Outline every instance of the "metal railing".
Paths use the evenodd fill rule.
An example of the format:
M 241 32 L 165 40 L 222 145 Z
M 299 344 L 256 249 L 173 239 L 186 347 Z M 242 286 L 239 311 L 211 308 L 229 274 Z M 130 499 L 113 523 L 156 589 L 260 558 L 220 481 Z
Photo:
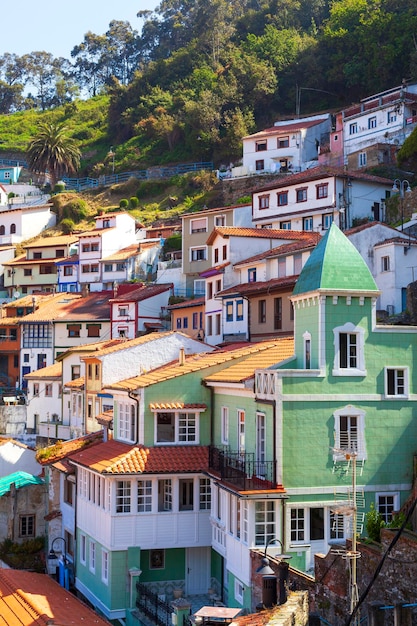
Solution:
M 254 453 L 248 453 L 232 452 L 226 448 L 218 448 L 214 446 L 210 446 L 209 451 L 209 468 L 220 474 L 221 479 L 243 490 L 264 490 L 276 487 L 276 474 L 274 461 L 260 461 L 256 459 Z
M 208 170 L 213 170 L 213 162 L 192 162 L 194 163 L 182 164 L 166 167 L 165 166 L 157 167 L 157 166 L 143 170 L 137 170 L 100 176 L 97 178 L 88 177 L 80 178 L 73 178 L 63 177 L 62 179 L 66 186 L 66 189 L 70 190 L 81 191 L 85 189 L 107 186 L 124 182 L 132 178 L 136 178 L 140 180 L 147 180 L 168 179 L 175 175 L 188 173 L 193 171 Z
M 136 608 L 158 626 L 172 626 L 172 609 L 169 603 L 163 600 L 156 594 L 149 589 L 145 584 L 138 582 L 136 585 L 138 596 L 136 602 Z

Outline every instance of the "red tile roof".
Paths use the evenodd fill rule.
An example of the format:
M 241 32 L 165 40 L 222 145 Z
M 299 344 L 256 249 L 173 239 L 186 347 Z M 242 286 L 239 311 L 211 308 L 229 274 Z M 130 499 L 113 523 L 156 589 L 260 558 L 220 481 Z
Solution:
M 111 299 L 111 302 L 138 302 L 147 299 L 171 289 L 173 289 L 173 284 L 169 283 L 165 284 L 161 283 L 162 284 L 147 285 L 143 284 L 139 285 L 137 289 L 128 293 L 121 295 L 119 295 Z
M 48 575 L 20 570 L 0 569 L 0 623 L 9 626 L 30 626 L 54 624 L 61 626 L 79 626 L 83 624 L 90 626 L 109 626 L 109 622 L 100 616 L 52 579 Z
M 295 120 L 286 124 L 280 124 L 269 127 L 263 130 L 248 136 L 243 137 L 243 139 L 256 138 L 260 138 L 265 136 L 276 135 L 281 135 L 300 130 L 312 127 L 322 123 L 326 121 L 325 115 L 322 118 L 313 120 Z
M 103 440 L 103 432 L 99 431 L 79 438 L 66 441 L 60 441 L 52 445 L 38 450 L 37 455 L 37 461 L 42 465 L 46 465 L 54 463 L 65 458 L 70 454 L 78 450 L 97 445 Z
M 314 248 L 321 238 L 321 234 L 315 232 L 310 234 L 311 236 L 310 240 L 295 241 L 290 243 L 275 247 L 274 248 L 242 260 L 234 264 L 234 267 L 236 267 L 268 258 L 274 258 L 283 255 L 287 255 L 297 251 L 307 250 L 311 248 Z
M 230 237 L 249 237 L 269 239 L 274 239 L 291 240 L 295 241 L 300 240 L 310 240 L 312 232 L 277 229 L 276 229 L 241 227 L 215 227 L 207 239 L 207 245 L 212 245 L 216 237 L 220 235 L 225 238 Z
M 110 320 L 110 305 L 109 300 L 113 293 L 108 291 L 90 293 L 84 297 L 80 294 L 62 293 L 58 294 L 51 300 L 40 306 L 33 312 L 24 317 L 24 322 L 31 322 L 60 321 L 64 322 L 79 321 Z
M 297 280 L 298 275 L 294 275 L 292 276 L 279 278 L 266 281 L 243 283 L 238 284 L 217 293 L 216 296 L 226 296 L 235 294 L 240 295 L 256 295 L 261 293 L 285 289 L 286 290 L 292 290 Z
M 208 446 L 164 446 L 147 448 L 141 445 L 131 446 L 115 440 L 111 440 L 83 450 L 71 455 L 70 461 L 76 464 L 90 469 L 102 474 L 136 474 L 192 472 L 206 471 L 208 467 Z
M 186 301 L 171 305 L 167 306 L 167 310 L 171 310 L 180 309 L 199 306 L 205 305 L 205 296 L 197 298 L 186 300 Z

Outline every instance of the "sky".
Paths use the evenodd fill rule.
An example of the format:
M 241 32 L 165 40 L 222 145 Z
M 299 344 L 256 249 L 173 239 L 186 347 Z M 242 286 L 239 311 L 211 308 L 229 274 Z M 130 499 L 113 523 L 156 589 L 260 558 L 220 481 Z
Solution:
M 137 16 L 138 12 L 144 10 L 153 10 L 161 3 L 156 0 L 118 0 L 114 2 L 110 0 L 73 0 L 67 3 L 59 2 L 55 0 L 18 0 L 18 10 L 13 19 L 8 25 L 3 22 L 2 34 L 0 38 L 0 56 L 7 52 L 16 54 L 20 56 L 33 51 L 44 51 L 49 52 L 55 57 L 71 58 L 70 54 L 73 47 L 81 43 L 86 32 L 91 31 L 98 35 L 104 34 L 108 29 L 111 20 L 129 21 L 133 29 L 140 31 L 142 22 Z

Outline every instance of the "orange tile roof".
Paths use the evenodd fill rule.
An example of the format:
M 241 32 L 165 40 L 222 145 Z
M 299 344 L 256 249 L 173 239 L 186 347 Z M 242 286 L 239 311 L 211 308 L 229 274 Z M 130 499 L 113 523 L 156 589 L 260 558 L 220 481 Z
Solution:
M 141 445 L 135 446 L 130 446 L 119 441 L 111 440 L 83 450 L 70 456 L 71 462 L 88 468 L 102 474 L 120 474 L 194 472 L 206 471 L 208 467 L 208 446 L 164 446 L 147 448 Z
M 56 321 L 70 322 L 73 321 L 106 320 L 110 321 L 110 306 L 109 299 L 112 295 L 111 292 L 95 292 L 84 296 L 79 293 L 63 293 L 57 294 L 52 300 L 37 308 L 34 312 L 29 314 L 24 318 L 25 322 Z
M 65 458 L 70 454 L 82 448 L 93 447 L 101 442 L 103 437 L 103 431 L 98 431 L 75 439 L 64 441 L 60 441 L 52 445 L 38 450 L 37 456 L 37 460 L 41 465 L 46 465 L 54 463 Z
M 142 284 L 136 289 L 123 294 L 117 296 L 111 299 L 111 302 L 138 302 L 149 298 L 174 288 L 172 283 L 159 283 L 157 284 L 148 285 Z
M 0 569 L 0 623 L 9 626 L 31 626 L 53 624 L 61 626 L 78 626 L 83 623 L 92 626 L 109 626 L 109 622 L 80 601 L 76 596 L 65 589 L 47 575 L 22 570 Z
M 205 305 L 205 297 L 203 296 L 204 297 L 200 297 L 188 300 L 175 304 L 167 306 L 167 309 L 170 310 L 180 309 L 184 308 L 200 306 Z
M 224 237 L 248 237 L 270 239 L 295 240 L 311 240 L 311 232 L 279 229 L 256 228 L 244 227 L 216 227 L 209 236 L 206 242 L 209 246 L 213 243 L 217 235 L 220 235 Z
M 264 351 L 250 356 L 246 359 L 238 363 L 225 368 L 218 372 L 209 375 L 204 378 L 204 382 L 220 382 L 241 383 L 253 377 L 257 369 L 268 368 L 280 362 L 293 356 L 294 352 L 294 341 L 293 337 L 284 337 L 276 340 L 275 345 Z
M 61 378 L 62 374 L 62 363 L 55 363 L 51 365 L 31 372 L 23 376 L 27 380 L 38 379 L 42 379 Z
M 155 369 L 147 373 L 108 385 L 105 389 L 128 391 L 139 388 L 144 388 L 151 385 L 187 374 L 199 371 L 238 359 L 243 359 L 256 352 L 263 352 L 272 346 L 275 342 L 268 341 L 256 343 L 249 343 L 237 349 L 233 349 L 233 346 L 223 349 L 208 353 L 202 353 L 190 356 L 186 356 L 182 364 L 177 360 L 168 364 Z
M 81 377 L 65 382 L 64 386 L 69 388 L 78 389 L 82 389 L 84 386 L 85 382 L 85 378 L 84 377 Z
M 112 261 L 122 260 L 127 259 L 140 253 L 140 244 L 133 244 L 120 250 L 100 260 L 101 263 Z
M 170 335 L 175 334 L 175 331 L 168 331 L 163 333 L 159 332 L 155 333 L 151 333 L 129 340 L 117 340 L 117 343 L 112 344 L 95 351 L 93 357 L 100 357 L 112 353 L 116 352 L 123 349 L 127 349 L 141 345 L 145 345 L 151 341 Z M 83 358 L 89 358 L 88 357 L 81 357 Z
M 194 403 L 174 402 L 167 403 L 150 403 L 150 410 L 185 410 L 190 409 L 205 410 L 208 406 L 205 404 Z
M 223 290 L 217 293 L 216 297 L 226 296 L 235 294 L 238 295 L 257 295 L 261 293 L 282 290 L 288 290 L 292 291 L 298 277 L 298 275 L 294 275 L 292 276 L 256 282 L 241 283 Z
M 65 245 L 77 242 L 78 240 L 78 236 L 72 235 L 61 235 L 63 236 L 44 237 L 36 240 L 30 243 L 23 246 L 24 249 L 28 249 L 35 248 L 60 245 Z

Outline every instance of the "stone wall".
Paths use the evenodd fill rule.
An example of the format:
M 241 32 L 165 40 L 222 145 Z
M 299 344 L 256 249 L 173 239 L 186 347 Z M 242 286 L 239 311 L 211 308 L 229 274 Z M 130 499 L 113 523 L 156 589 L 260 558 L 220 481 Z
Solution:
M 242 178 L 232 179 L 225 179 L 220 181 L 221 191 L 221 206 L 228 206 L 236 204 L 238 199 L 251 194 L 258 189 L 271 185 L 278 181 L 280 181 L 287 175 L 283 174 L 275 174 L 271 175 L 255 175 Z

